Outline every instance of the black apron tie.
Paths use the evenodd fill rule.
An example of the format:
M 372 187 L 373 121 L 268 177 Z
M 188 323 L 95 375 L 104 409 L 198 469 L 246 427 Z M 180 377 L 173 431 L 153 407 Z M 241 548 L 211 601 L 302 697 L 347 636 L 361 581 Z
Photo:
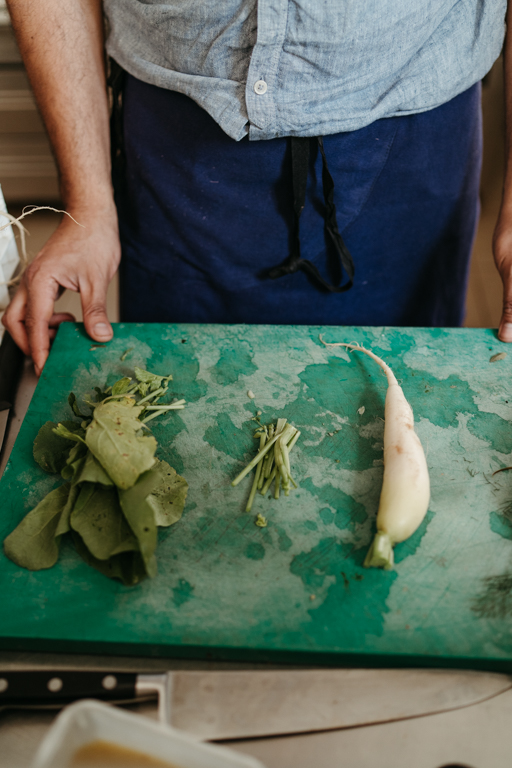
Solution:
M 334 182 L 328 169 L 322 137 L 317 137 L 322 159 L 322 177 L 323 191 L 326 210 L 325 215 L 325 228 L 339 260 L 338 264 L 340 276 L 337 285 L 328 283 L 322 276 L 316 266 L 306 259 L 301 259 L 300 248 L 300 217 L 305 203 L 309 165 L 310 145 L 311 139 L 303 137 L 291 137 L 292 174 L 294 205 L 294 220 L 292 245 L 290 254 L 282 264 L 271 269 L 268 273 L 268 277 L 275 279 L 295 272 L 301 269 L 311 276 L 323 289 L 333 293 L 339 293 L 347 290 L 353 285 L 354 267 L 353 259 L 344 242 L 338 229 L 334 199 Z M 348 278 L 346 284 L 341 284 L 342 278 L 342 270 L 344 270 Z

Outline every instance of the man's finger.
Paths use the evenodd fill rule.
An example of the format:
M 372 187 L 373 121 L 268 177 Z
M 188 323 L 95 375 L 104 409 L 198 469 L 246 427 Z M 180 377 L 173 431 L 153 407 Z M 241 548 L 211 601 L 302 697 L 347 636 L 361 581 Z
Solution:
M 107 316 L 106 309 L 107 281 L 99 281 L 92 284 L 86 284 L 80 286 L 84 322 L 85 328 L 88 334 L 93 340 L 102 342 L 109 341 L 113 336 L 113 330 Z
M 76 322 L 76 319 L 74 315 L 68 312 L 61 312 L 59 313 L 54 313 L 50 319 L 49 324 L 49 328 L 57 328 L 63 322 Z
M 33 360 L 36 373 L 39 377 L 47 358 L 50 346 L 49 323 L 54 314 L 53 309 L 60 285 L 52 278 L 43 280 L 35 279 L 29 284 L 27 302 L 26 318 L 25 322 L 31 355 Z
M 505 269 L 501 268 L 500 271 L 503 283 L 503 310 L 498 332 L 498 337 L 501 341 L 508 342 L 512 342 L 512 272 L 509 268 Z
M 66 313 L 56 313 L 51 316 L 49 323 L 49 339 L 51 344 L 54 341 L 59 327 L 61 323 L 66 322 L 75 322 L 76 318 L 70 313 L 64 312 Z
M 25 326 L 25 319 L 27 299 L 27 291 L 23 282 L 19 287 L 8 308 L 2 318 L 2 322 L 17 345 L 18 345 L 25 355 L 30 356 L 30 349 L 28 337 Z

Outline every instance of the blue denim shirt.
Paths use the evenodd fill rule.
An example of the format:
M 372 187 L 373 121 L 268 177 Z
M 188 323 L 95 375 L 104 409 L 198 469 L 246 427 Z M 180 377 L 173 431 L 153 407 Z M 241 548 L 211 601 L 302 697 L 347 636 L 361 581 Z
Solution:
M 238 140 L 248 134 L 250 139 L 268 139 L 289 135 L 312 136 L 356 130 L 381 118 L 425 111 L 439 106 L 470 87 L 488 72 L 503 46 L 506 0 L 103 0 L 109 26 L 107 51 L 118 63 L 139 80 L 186 94 L 204 108 L 231 138 Z

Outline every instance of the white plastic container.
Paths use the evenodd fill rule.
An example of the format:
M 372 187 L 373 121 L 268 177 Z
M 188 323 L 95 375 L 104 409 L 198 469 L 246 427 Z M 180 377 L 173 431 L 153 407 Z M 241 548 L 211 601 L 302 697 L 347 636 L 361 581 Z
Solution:
M 93 700 L 83 700 L 67 707 L 61 712 L 43 741 L 32 764 L 32 768 L 69 768 L 76 753 L 80 748 L 97 741 L 103 741 L 119 747 L 141 753 L 150 758 L 166 761 L 178 768 L 265 768 L 262 764 L 254 758 L 240 754 L 223 747 L 201 742 L 183 732 L 166 725 Z

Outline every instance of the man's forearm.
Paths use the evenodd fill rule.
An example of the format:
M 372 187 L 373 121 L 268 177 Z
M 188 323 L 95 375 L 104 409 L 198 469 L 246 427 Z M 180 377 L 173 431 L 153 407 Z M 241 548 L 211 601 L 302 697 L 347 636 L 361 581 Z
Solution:
M 505 178 L 503 204 L 506 208 L 512 209 L 512 0 L 508 0 L 508 4 L 506 20 L 507 26 L 507 31 L 504 48 L 504 72 L 505 94 Z
M 508 0 L 507 7 L 507 31 L 504 50 L 505 106 L 506 139 L 505 174 L 501 207 L 494 233 L 493 242 L 494 259 L 503 284 L 503 309 L 498 331 L 498 338 L 502 341 L 512 343 L 512 0 Z
M 104 210 L 112 206 L 108 110 L 105 82 L 103 47 L 103 29 L 101 0 L 8 0 L 8 6 L 20 50 L 55 153 L 60 173 L 61 193 L 68 210 Z

